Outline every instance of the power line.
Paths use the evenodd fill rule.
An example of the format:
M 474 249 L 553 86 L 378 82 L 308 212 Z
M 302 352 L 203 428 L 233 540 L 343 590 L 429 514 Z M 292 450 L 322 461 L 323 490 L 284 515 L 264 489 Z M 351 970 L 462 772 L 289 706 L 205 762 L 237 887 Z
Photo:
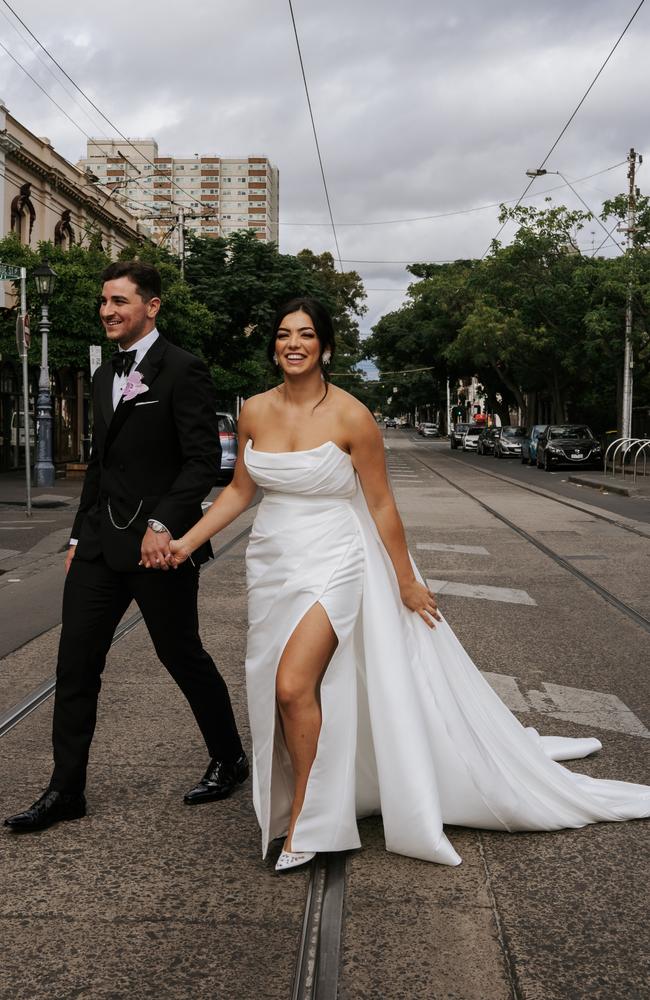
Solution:
M 609 61 L 646 0 L 641 0 L 614 44 L 585 92 L 542 161 L 538 169 L 542 169 L 566 132 Z M 532 177 L 517 202 L 515 208 L 519 205 L 530 189 L 536 178 Z M 509 220 L 505 219 L 490 245 L 498 238 Z M 483 259 L 489 251 L 489 246 L 483 254 Z
M 51 210 L 53 205 L 62 210 L 68 207 L 65 203 L 56 200 L 53 196 L 50 203 L 45 202 L 32 191 L 29 198 L 47 210 Z M 86 236 L 96 235 L 99 230 L 97 222 L 92 222 L 85 226 L 79 223 L 75 223 L 78 229 Z M 0 177 L 19 190 L 23 187 L 4 172 L 0 171 Z M 102 210 L 105 201 L 98 205 L 91 205 L 91 209 Z M 115 218 L 115 222 L 119 224 L 125 224 L 119 219 Z
M 4 4 L 42 50 L 72 85 L 120 138 L 148 163 L 155 167 L 155 162 L 146 156 L 117 127 L 101 110 L 66 71 L 18 14 L 7 0 L 1 0 Z M 106 152 L 107 147 L 89 135 L 51 96 L 40 84 L 10 52 L 0 41 L 1 46 L 12 59 L 35 84 L 78 129 L 85 135 L 88 140 Z M 195 195 L 184 189 L 170 176 L 170 184 L 193 201 Z M 137 170 L 134 164 L 118 150 L 118 154 L 128 163 Z M 170 203 L 180 208 L 175 201 Z M 135 178 L 136 185 L 140 186 Z
M 364 379 L 365 384 L 380 383 L 387 377 L 401 376 L 414 374 L 431 371 L 435 370 L 435 366 L 431 366 L 422 368 L 385 372 L 380 372 L 380 377 L 376 379 Z M 362 370 L 344 373 L 331 373 L 330 377 L 352 377 L 364 374 Z
M 623 249 L 616 239 L 614 239 L 612 235 L 613 231 L 609 232 L 608 231 L 598 216 L 594 213 L 586 202 L 573 187 L 569 181 L 565 182 L 587 210 L 594 220 L 606 234 L 606 239 L 604 242 L 611 238 L 616 245 L 621 251 L 623 253 Z M 560 176 L 564 177 L 561 173 Z
M 301 71 L 317 153 L 330 221 L 337 253 L 340 269 L 343 273 L 343 266 L 336 229 L 334 221 L 330 199 L 319 143 L 310 97 L 304 66 L 298 33 L 293 9 L 292 0 L 288 0 L 293 29 L 298 53 Z
M 85 130 L 52 96 L 28 70 L 20 62 L 0 40 L 0 47 L 35 85 L 75 127 L 91 142 L 100 147 L 100 143 L 93 139 Z M 128 158 L 120 154 L 127 163 L 137 169 Z M 141 187 L 143 191 L 147 190 L 135 179 L 133 179 L 136 186 Z M 110 200 L 107 196 L 106 201 Z M 6 0 L 1 1 L 6 3 Z
M 500 205 L 515 203 L 516 199 L 512 198 L 470 208 L 455 210 L 447 212 L 415 217 L 408 217 L 395 219 L 345 223 L 337 222 L 337 227 L 362 227 L 401 224 L 406 223 L 435 220 L 469 214 L 476 212 L 500 207 Z M 279 225 L 293 227 L 331 227 L 329 222 L 290 222 L 280 221 Z M 611 171 L 625 164 L 628 161 L 624 160 L 618 163 L 575 180 L 574 183 L 579 183 Z M 551 193 L 571 185 L 566 182 L 538 192 L 532 197 L 536 197 Z
M 412 259 L 408 260 L 380 260 L 376 259 L 370 260 L 340 258 L 345 263 L 372 264 L 381 264 L 394 265 L 398 264 L 411 265 L 415 263 L 436 264 L 455 263 L 462 260 L 473 259 L 475 258 L 460 258 L 451 259 L 442 259 L 416 260 Z
M 27 47 L 31 55 L 35 57 L 58 86 L 60 86 L 93 126 L 96 130 L 98 126 L 97 122 L 89 115 L 87 111 L 75 97 L 74 95 L 52 71 L 45 61 L 40 55 L 36 48 L 31 48 L 29 42 L 10 19 L 4 11 L 0 11 L 2 17 L 11 28 L 17 36 Z

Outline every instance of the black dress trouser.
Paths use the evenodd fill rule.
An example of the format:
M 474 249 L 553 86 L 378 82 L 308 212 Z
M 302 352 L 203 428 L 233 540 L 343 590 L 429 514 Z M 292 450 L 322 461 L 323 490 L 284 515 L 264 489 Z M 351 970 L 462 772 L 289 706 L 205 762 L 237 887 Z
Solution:
M 54 770 L 49 788 L 67 792 L 81 792 L 85 786 L 88 758 L 95 727 L 102 672 L 114 632 L 132 599 L 138 604 L 159 658 L 183 692 L 195 716 L 211 757 L 233 762 L 242 752 L 241 746 L 227 688 L 212 659 L 203 648 L 199 634 L 197 604 L 199 571 L 187 562 L 177 570 L 122 573 L 110 569 L 102 557 L 91 562 L 74 557 L 64 587 L 62 626 L 58 658 L 53 727 Z

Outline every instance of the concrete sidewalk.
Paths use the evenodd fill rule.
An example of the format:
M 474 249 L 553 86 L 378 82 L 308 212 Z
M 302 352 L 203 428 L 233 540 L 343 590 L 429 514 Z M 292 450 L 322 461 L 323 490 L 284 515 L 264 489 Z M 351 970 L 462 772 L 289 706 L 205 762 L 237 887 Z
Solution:
M 569 482 L 588 487 L 607 493 L 613 493 L 625 496 L 645 496 L 650 497 L 650 482 L 647 477 L 638 476 L 635 484 L 631 473 L 625 478 L 619 474 L 615 476 L 598 473 L 588 474 L 570 473 L 567 477 Z
M 68 479 L 62 478 L 56 480 L 53 487 L 35 487 L 32 481 L 31 491 L 33 508 L 44 509 L 71 506 L 77 506 L 83 484 L 83 479 Z M 24 470 L 0 473 L 0 505 L 26 506 L 26 486 Z

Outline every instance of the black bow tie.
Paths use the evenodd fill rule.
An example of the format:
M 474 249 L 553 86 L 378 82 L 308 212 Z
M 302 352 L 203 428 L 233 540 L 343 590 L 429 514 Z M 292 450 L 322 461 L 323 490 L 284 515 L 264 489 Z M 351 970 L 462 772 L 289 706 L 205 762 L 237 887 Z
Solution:
M 130 351 L 121 351 L 115 354 L 111 357 L 111 361 L 114 372 L 118 375 L 128 375 L 135 362 L 136 354 L 136 350 Z

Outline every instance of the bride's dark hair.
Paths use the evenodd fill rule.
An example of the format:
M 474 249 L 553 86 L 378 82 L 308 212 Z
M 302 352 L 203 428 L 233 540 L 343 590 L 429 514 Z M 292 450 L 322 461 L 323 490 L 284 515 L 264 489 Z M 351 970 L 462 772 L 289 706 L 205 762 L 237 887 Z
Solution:
M 333 358 L 335 353 L 335 338 L 331 316 L 326 308 L 318 301 L 312 297 L 304 296 L 294 298 L 281 305 L 276 312 L 273 322 L 271 334 L 267 347 L 267 355 L 269 362 L 273 364 L 277 332 L 284 318 L 289 314 L 301 311 L 307 314 L 312 321 L 320 346 L 320 365 L 326 384 L 326 394 L 328 380 L 327 369 L 322 360 L 323 353 L 328 350 L 330 354 L 330 362 Z

